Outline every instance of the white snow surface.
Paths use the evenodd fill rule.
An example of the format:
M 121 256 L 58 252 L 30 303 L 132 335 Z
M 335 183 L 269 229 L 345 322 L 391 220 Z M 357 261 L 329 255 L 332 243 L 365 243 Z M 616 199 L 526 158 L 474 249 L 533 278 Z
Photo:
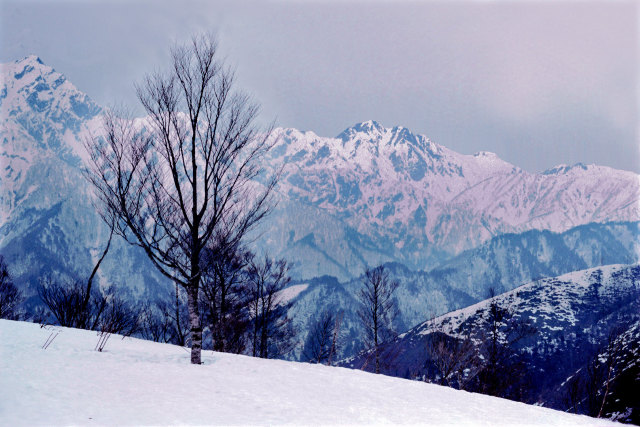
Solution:
M 303 284 L 299 284 L 290 286 L 284 289 L 277 294 L 277 299 L 280 304 L 285 304 L 297 297 L 300 293 L 307 289 L 307 287 L 310 285 L 307 283 Z
M 98 338 L 95 332 L 63 328 L 41 327 L 37 324 L 0 320 L 0 425 L 243 425 L 376 425 L 380 424 L 461 425 L 615 425 L 610 422 L 429 384 L 367 373 L 361 371 L 203 351 L 203 366 L 189 365 L 189 352 L 182 347 L 117 336 L 111 337 L 102 353 L 94 350 Z M 46 350 L 41 347 L 55 330 L 60 333 Z
M 527 283 L 494 297 L 505 306 L 511 307 L 518 315 L 527 309 L 532 314 L 531 319 L 535 321 L 537 316 L 542 320 L 552 319 L 563 327 L 577 325 L 576 314 L 577 307 L 572 306 L 574 302 L 584 300 L 593 280 L 593 274 L 601 274 L 599 296 L 603 297 L 608 294 L 618 294 L 628 291 L 627 287 L 638 289 L 637 281 L 623 281 L 615 273 L 625 272 L 639 264 L 614 264 L 570 272 L 556 277 L 545 278 Z M 477 303 L 445 314 L 426 321 L 411 330 L 418 330 L 420 335 L 428 335 L 436 325 L 441 325 L 446 333 L 458 335 L 460 326 L 470 318 L 487 309 L 492 299 L 487 299 Z M 538 300 L 533 307 L 528 297 L 521 298 L 520 294 L 526 292 L 536 293 Z M 555 330 L 560 326 L 547 326 L 541 320 L 540 324 L 535 326 Z M 411 331 L 400 334 L 400 338 L 407 336 Z

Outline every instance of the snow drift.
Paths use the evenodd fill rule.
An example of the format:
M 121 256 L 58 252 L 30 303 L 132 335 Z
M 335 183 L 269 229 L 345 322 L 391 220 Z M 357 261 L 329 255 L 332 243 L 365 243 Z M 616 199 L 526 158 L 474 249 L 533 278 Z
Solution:
M 181 347 L 116 336 L 111 337 L 102 353 L 94 350 L 98 339 L 95 332 L 63 328 L 41 327 L 36 324 L 0 320 L 0 425 L 184 425 L 363 424 L 383 424 L 534 425 L 614 425 L 609 422 L 477 394 L 472 394 L 434 385 L 371 374 L 360 371 L 203 351 L 204 366 L 189 365 L 189 353 Z M 41 348 L 52 334 L 59 333 L 47 349 Z

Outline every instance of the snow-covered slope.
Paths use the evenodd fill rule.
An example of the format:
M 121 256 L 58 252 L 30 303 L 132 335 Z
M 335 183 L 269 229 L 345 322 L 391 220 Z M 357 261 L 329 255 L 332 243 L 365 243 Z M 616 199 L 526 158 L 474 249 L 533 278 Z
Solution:
M 59 333 L 47 349 L 41 347 L 55 330 L 33 324 L 0 320 L 0 424 L 13 426 L 62 425 L 329 425 L 343 424 L 357 425 L 399 424 L 432 425 L 616 425 L 608 421 L 573 415 L 535 406 L 450 389 L 439 386 L 339 368 L 262 359 L 204 351 L 203 356 L 204 366 L 188 365 L 189 355 L 182 347 L 112 336 L 102 353 L 94 350 L 97 340 L 94 332 L 55 327 Z
M 484 344 L 488 342 L 490 311 L 491 304 L 495 304 L 509 313 L 499 324 L 500 339 L 508 340 L 509 332 L 508 325 L 526 325 L 535 329 L 524 338 L 514 342 L 513 347 L 522 355 L 529 381 L 525 392 L 521 398 L 528 401 L 543 402 L 551 407 L 566 408 L 566 389 L 560 389 L 560 385 L 579 368 L 585 370 L 590 358 L 600 353 L 612 331 L 626 331 L 628 345 L 637 346 L 637 324 L 640 319 L 640 264 L 630 265 L 612 265 L 572 272 L 553 278 L 547 278 L 532 282 L 495 297 L 424 322 L 401 335 L 396 342 L 388 344 L 398 355 L 393 364 L 384 370 L 387 374 L 399 376 L 412 376 L 431 375 L 426 370 L 431 359 L 427 351 L 427 344 L 435 334 L 446 334 L 450 337 L 462 340 L 470 338 L 480 353 Z M 349 366 L 360 367 L 364 362 L 366 354 L 348 362 Z M 628 353 L 634 358 L 639 348 L 627 348 Z M 640 385 L 639 378 L 630 378 L 634 388 Z M 634 396 L 624 396 L 625 402 L 634 401 Z
M 610 314 L 611 310 L 618 310 L 633 302 L 640 293 L 640 265 L 611 265 L 568 273 L 554 278 L 542 279 L 519 287 L 494 298 L 501 304 L 512 308 L 516 317 L 525 318 L 542 334 L 545 341 L 551 341 L 554 331 L 561 331 L 565 335 L 569 334 L 572 328 L 578 328 L 583 331 L 593 325 L 585 321 L 600 311 Z M 473 327 L 474 323 L 481 320 L 491 301 L 486 300 L 474 305 L 449 313 L 413 328 L 412 333 L 427 334 L 434 323 L 443 325 L 446 332 L 455 336 L 464 333 L 463 329 Z
M 2 187 L 0 194 L 0 224 L 4 223 L 18 205 L 26 201 L 39 201 L 39 206 L 48 207 L 70 181 L 78 180 L 77 176 L 65 175 L 63 181 L 47 179 L 51 170 L 45 170 L 38 174 L 37 167 L 43 164 L 55 168 L 55 162 L 63 162 L 75 168 L 81 165 L 84 151 L 81 140 L 100 126 L 100 108 L 86 95 L 81 92 L 61 74 L 43 63 L 38 57 L 30 56 L 20 61 L 1 65 L 2 81 L 0 89 L 0 139 L 2 146 L 0 153 L 0 180 Z
M 83 139 L 99 133 L 102 125 L 101 110 L 88 96 L 81 92 L 60 73 L 43 63 L 38 57 L 31 56 L 15 62 L 1 65 L 0 98 L 0 252 L 6 257 L 12 276 L 28 297 L 35 294 L 34 288 L 40 279 L 47 275 L 57 278 L 87 279 L 97 258 L 104 249 L 109 233 L 92 204 L 92 190 L 82 175 L 82 170 L 86 156 Z M 169 284 L 157 273 L 143 252 L 116 238 L 109 254 L 99 272 L 100 286 L 116 285 L 127 289 L 135 296 L 158 292 Z
M 594 413 L 602 411 L 604 417 L 635 425 L 640 425 L 640 400 L 636 391 L 640 388 L 640 318 L 627 327 L 623 327 L 613 331 L 603 343 L 601 347 L 587 362 L 576 370 L 559 385 L 556 392 L 557 396 L 573 396 L 568 400 L 571 406 L 572 412 L 585 413 Z M 593 385 L 599 386 L 595 393 L 591 392 L 591 397 L 582 391 L 589 388 L 593 389 Z M 605 405 L 601 405 L 605 393 L 606 393 Z

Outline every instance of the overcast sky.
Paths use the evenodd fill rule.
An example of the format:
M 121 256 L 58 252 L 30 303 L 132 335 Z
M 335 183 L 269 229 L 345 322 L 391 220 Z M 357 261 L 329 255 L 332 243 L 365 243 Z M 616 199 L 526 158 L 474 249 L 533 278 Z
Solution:
M 530 171 L 540 171 L 561 163 L 594 163 L 640 172 L 639 90 L 638 77 L 640 7 L 636 1 L 564 2 L 537 1 L 411 2 L 244 2 L 104 1 L 0 1 L 0 62 L 7 62 L 35 53 L 102 105 L 123 104 L 138 107 L 132 85 L 146 73 L 167 66 L 170 44 L 187 40 L 194 32 L 215 31 L 228 62 L 236 68 L 238 86 L 252 94 L 262 105 L 262 119 L 332 137 L 357 122 L 373 119 L 388 127 L 402 125 L 456 151 L 469 154 L 482 150 L 496 152 L 501 158 Z

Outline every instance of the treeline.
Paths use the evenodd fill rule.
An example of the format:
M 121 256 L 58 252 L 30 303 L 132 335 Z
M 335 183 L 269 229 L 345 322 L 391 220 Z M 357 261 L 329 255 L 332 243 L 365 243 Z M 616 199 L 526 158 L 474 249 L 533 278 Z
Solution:
M 338 362 L 345 340 L 343 328 L 344 311 L 325 310 L 307 319 L 305 330 L 296 330 L 289 313 L 293 303 L 283 291 L 290 285 L 289 267 L 285 259 L 276 260 L 268 256 L 260 257 L 242 246 L 221 245 L 204 251 L 201 264 L 202 278 L 197 314 L 203 319 L 203 349 L 247 355 L 264 358 L 291 358 L 295 349 L 301 361 L 332 365 Z M 28 310 L 23 307 L 24 297 L 11 278 L 7 264 L 0 254 L 0 318 L 31 321 L 41 323 L 137 337 L 153 341 L 184 346 L 191 346 L 191 332 L 185 290 L 176 284 L 171 295 L 159 296 L 155 301 L 133 301 L 125 288 L 114 285 L 101 289 L 93 284 L 99 268 L 108 251 L 110 241 L 87 279 L 55 279 L 50 276 L 42 278 L 37 288 L 40 303 Z M 386 340 L 396 336 L 391 323 L 398 312 L 393 293 L 399 283 L 391 281 L 387 271 L 382 266 L 366 270 L 361 290 L 357 296 L 360 303 L 356 310 L 362 327 L 361 348 L 373 351 L 375 364 L 379 364 L 380 356 L 378 351 Z
M 296 345 L 297 334 L 287 313 L 291 303 L 282 299 L 282 291 L 290 282 L 286 260 L 275 260 L 267 256 L 259 257 L 247 250 L 239 248 L 233 250 L 210 252 L 203 259 L 202 267 L 203 275 L 199 311 L 205 323 L 204 347 L 217 351 L 250 355 L 265 358 L 278 358 L 289 354 Z M 176 285 L 172 297 L 150 302 L 135 303 L 122 297 L 119 292 L 124 290 L 113 285 L 102 292 L 92 285 L 97 267 L 88 280 L 55 280 L 50 277 L 43 278 L 38 287 L 38 295 L 42 303 L 29 312 L 22 305 L 24 299 L 21 292 L 12 280 L 5 259 L 0 255 L 0 318 L 15 320 L 30 320 L 35 322 L 137 337 L 154 341 L 185 346 L 190 346 L 189 318 L 184 290 Z

